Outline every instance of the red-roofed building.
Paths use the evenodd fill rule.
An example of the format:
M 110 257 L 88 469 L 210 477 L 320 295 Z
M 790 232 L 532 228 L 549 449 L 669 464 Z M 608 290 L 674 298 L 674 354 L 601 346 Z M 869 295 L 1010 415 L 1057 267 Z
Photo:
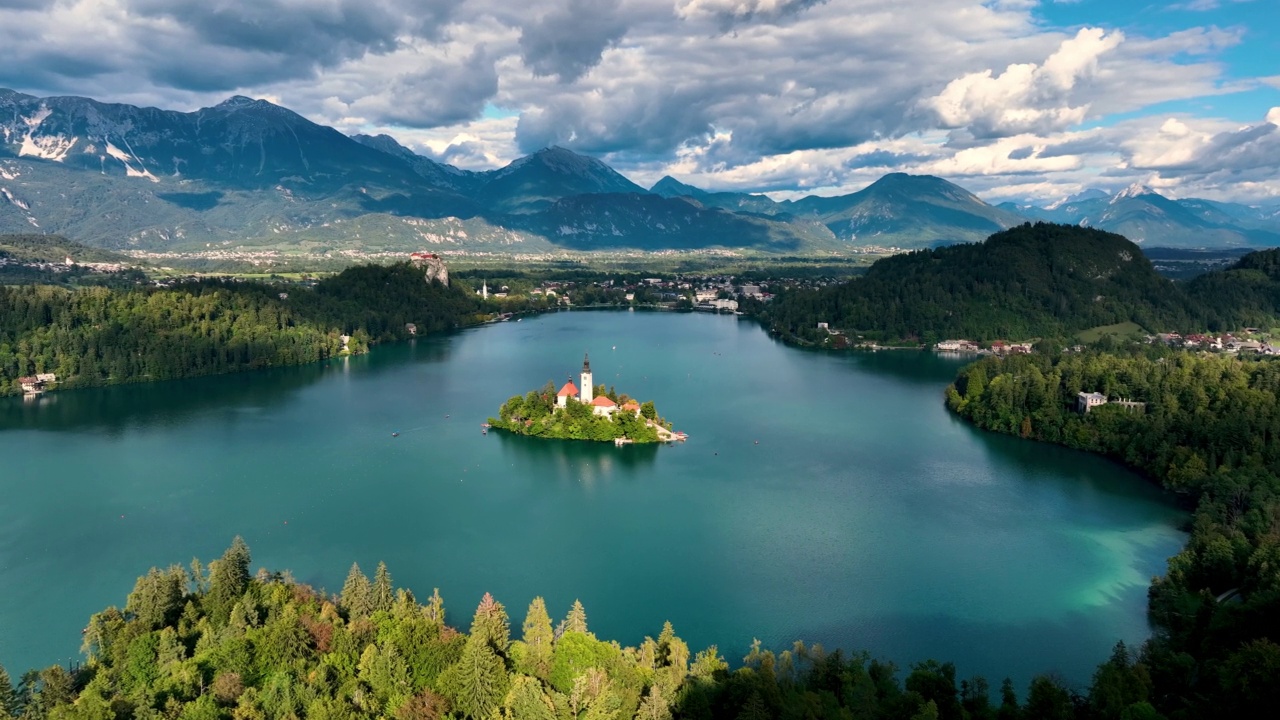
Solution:
M 597 396 L 591 402 L 593 409 L 593 415 L 609 416 L 616 410 L 617 404 L 612 400 L 606 396 Z
M 631 412 L 638 416 L 639 416 L 641 408 L 640 404 L 634 400 L 629 400 L 620 407 L 624 411 Z
M 579 394 L 579 390 L 570 379 L 561 389 L 557 395 L 557 405 L 562 408 L 566 407 L 568 398 L 572 397 L 576 398 Z

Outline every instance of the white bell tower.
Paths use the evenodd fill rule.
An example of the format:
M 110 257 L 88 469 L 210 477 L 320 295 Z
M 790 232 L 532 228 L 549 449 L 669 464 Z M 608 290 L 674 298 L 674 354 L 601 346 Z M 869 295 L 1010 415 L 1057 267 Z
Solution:
M 590 368 L 588 355 L 584 353 L 584 360 L 583 369 L 581 374 L 580 395 L 581 402 L 588 404 L 592 402 L 593 398 L 592 374 Z

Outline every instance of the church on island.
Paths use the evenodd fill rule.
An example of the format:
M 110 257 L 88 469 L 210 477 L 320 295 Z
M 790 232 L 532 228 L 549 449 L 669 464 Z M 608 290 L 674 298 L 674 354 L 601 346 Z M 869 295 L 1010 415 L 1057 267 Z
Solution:
M 580 403 L 592 406 L 592 411 L 595 415 L 607 417 L 611 416 L 620 409 L 625 412 L 631 412 L 638 417 L 641 411 L 641 407 L 635 400 L 629 400 L 621 407 L 607 396 L 601 396 L 593 397 L 592 373 L 590 368 L 589 355 L 584 354 L 584 362 L 580 377 L 581 387 L 575 386 L 571 379 L 560 389 L 557 395 L 557 409 L 564 409 L 571 398 L 575 399 Z
M 652 401 L 641 403 L 625 394 L 618 394 L 612 389 L 594 385 L 589 356 L 585 356 L 577 384 L 572 378 L 557 390 L 554 382 L 548 382 L 543 388 L 509 398 L 500 408 L 497 417 L 491 417 L 483 426 L 486 430 L 491 427 L 522 435 L 551 439 L 584 440 L 623 444 L 681 441 L 687 438 L 684 433 L 672 430 L 671 425 L 659 415 Z

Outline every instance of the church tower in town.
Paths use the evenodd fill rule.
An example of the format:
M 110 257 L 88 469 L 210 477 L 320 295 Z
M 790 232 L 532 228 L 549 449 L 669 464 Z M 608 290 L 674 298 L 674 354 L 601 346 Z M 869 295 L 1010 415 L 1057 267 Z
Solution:
M 580 389 L 580 402 L 590 404 L 593 399 L 593 394 L 592 375 L 589 363 L 589 357 L 584 352 L 584 362 L 580 380 L 581 380 Z

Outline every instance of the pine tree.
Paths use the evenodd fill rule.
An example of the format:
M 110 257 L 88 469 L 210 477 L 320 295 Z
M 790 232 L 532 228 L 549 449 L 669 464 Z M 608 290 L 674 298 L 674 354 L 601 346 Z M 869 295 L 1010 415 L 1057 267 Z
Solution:
M 510 643 L 509 632 L 509 621 L 503 605 L 495 600 L 490 593 L 486 592 L 476 610 L 470 632 L 471 638 L 477 638 L 486 643 L 497 653 L 504 656 L 507 652 Z
M 531 603 L 522 627 L 523 634 L 522 639 L 527 647 L 526 668 L 527 673 L 544 681 L 548 679 L 552 665 L 554 635 L 544 599 L 536 596 Z
M 9 676 L 2 666 L 0 666 L 0 719 L 7 719 L 18 715 L 17 696 Z
M 372 608 L 374 612 L 381 611 L 390 611 L 394 605 L 395 597 L 392 581 L 385 562 L 379 562 L 375 575 L 372 591 Z
M 345 582 L 340 597 L 340 606 L 350 620 L 367 616 L 372 612 L 373 606 L 372 589 L 368 579 L 359 568 L 358 564 L 353 563 Z
M 173 566 L 165 573 L 153 567 L 146 575 L 139 578 L 127 599 L 125 610 L 132 615 L 148 630 L 156 629 L 175 619 L 180 611 L 187 582 L 185 570 L 179 566 Z
M 210 574 L 209 589 L 204 601 L 207 613 L 216 625 L 222 625 L 226 623 L 233 607 L 244 593 L 250 579 L 249 567 L 251 560 L 249 548 L 241 537 L 236 536 L 231 545 L 221 558 L 213 564 Z
M 576 599 L 565 621 L 565 632 L 571 632 L 588 633 L 587 619 L 585 610 L 580 600 Z
M 1001 704 L 998 710 L 997 716 L 998 720 L 1016 720 L 1020 715 L 1020 710 L 1013 684 L 1011 678 L 1005 678 L 1002 683 L 1001 688 Z
M 487 642 L 472 636 L 467 642 L 461 657 L 452 670 L 457 674 L 452 679 L 455 708 L 465 716 L 475 719 L 488 719 L 506 695 L 509 678 L 501 660 Z

